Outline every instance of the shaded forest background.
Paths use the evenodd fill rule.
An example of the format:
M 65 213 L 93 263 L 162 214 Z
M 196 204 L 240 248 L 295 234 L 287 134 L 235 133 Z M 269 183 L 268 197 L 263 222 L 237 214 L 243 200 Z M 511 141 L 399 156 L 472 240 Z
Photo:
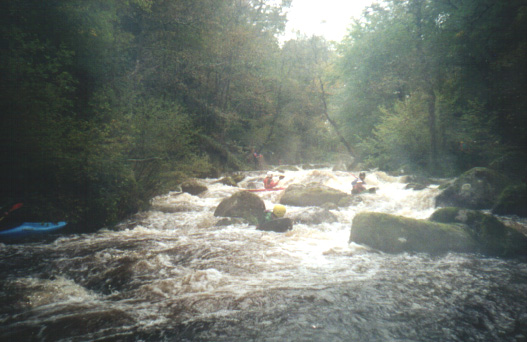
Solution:
M 347 36 L 343 42 L 327 42 L 321 37 L 300 36 L 285 42 L 279 41 L 286 24 L 286 10 L 292 1 L 230 0 L 4 0 L 0 6 L 1 31 L 0 42 L 0 100 L 1 206 L 23 200 L 35 220 L 66 220 L 80 232 L 111 225 L 148 205 L 150 199 L 188 177 L 215 177 L 221 173 L 252 169 L 251 149 L 262 152 L 269 163 L 335 162 L 354 159 L 356 167 L 451 177 L 474 166 L 489 166 L 518 178 L 527 171 L 526 142 L 526 109 L 527 0 L 387 0 L 365 10 L 361 19 L 351 23 Z

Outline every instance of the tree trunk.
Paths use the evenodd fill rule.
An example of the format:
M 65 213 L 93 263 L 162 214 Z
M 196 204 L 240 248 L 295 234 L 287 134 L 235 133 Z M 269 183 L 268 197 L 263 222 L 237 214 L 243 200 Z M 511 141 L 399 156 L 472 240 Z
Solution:
M 331 124 L 335 131 L 341 142 L 346 148 L 348 152 L 353 158 L 357 159 L 358 157 L 354 150 L 344 137 L 342 135 L 339 130 L 337 125 L 329 116 L 328 112 L 326 99 L 326 95 L 323 82 L 320 76 L 319 75 L 318 79 L 321 91 L 321 97 L 323 105 L 323 108 L 324 114 L 329 123 Z
M 436 173 L 438 164 L 437 161 L 437 145 L 436 114 L 435 109 L 436 111 L 435 101 L 436 103 L 436 98 L 433 89 L 430 89 L 428 96 L 428 119 L 430 138 L 430 168 L 431 172 Z
M 437 173 L 437 143 L 436 120 L 436 110 L 435 106 L 436 98 L 429 64 L 423 48 L 423 32 L 422 28 L 423 16 L 422 11 L 424 4 L 423 0 L 415 0 L 412 4 L 415 9 L 415 22 L 417 29 L 416 31 L 417 47 L 418 56 L 421 64 L 422 86 L 428 97 L 427 99 L 428 103 L 428 125 L 430 138 L 429 167 L 431 173 Z

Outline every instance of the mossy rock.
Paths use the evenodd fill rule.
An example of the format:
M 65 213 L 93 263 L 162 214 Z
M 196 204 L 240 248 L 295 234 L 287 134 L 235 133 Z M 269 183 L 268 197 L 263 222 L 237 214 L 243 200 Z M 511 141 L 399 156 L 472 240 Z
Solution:
M 265 210 L 265 203 L 259 196 L 247 191 L 240 191 L 227 198 L 222 200 L 216 209 L 215 208 L 214 216 L 219 217 L 234 217 L 243 218 L 255 225 L 258 223 L 258 218 L 262 215 Z
M 510 180 L 502 174 L 493 170 L 481 167 L 477 167 L 467 171 L 443 190 L 443 192 L 436 197 L 436 206 L 450 207 L 448 206 L 461 207 L 471 209 L 488 209 L 492 208 L 498 196 L 501 192 L 503 188 L 510 184 Z
M 230 176 L 227 176 L 217 181 L 217 183 L 220 183 L 229 186 L 235 187 L 237 186 L 237 182 Z
M 245 179 L 247 177 L 243 174 L 239 173 L 234 173 L 236 174 L 231 175 L 231 177 L 234 181 L 234 182 L 238 183 Z
M 337 222 L 338 220 L 337 216 L 326 209 L 320 208 L 310 208 L 306 210 L 295 215 L 291 217 L 295 223 L 309 224 L 312 225 L 326 223 L 330 223 Z
M 492 214 L 503 215 L 515 215 L 523 217 L 527 217 L 527 188 L 526 184 L 517 185 L 509 186 L 503 190 L 497 200 L 495 205 L 492 209 Z
M 467 230 L 474 240 L 478 242 L 480 252 L 488 255 L 499 256 L 514 256 L 527 254 L 527 237 L 521 233 L 505 225 L 495 217 L 478 211 L 452 207 L 448 207 L 437 210 L 430 218 L 429 221 L 451 224 L 462 224 L 468 226 Z
M 190 179 L 185 181 L 181 184 L 181 188 L 183 192 L 185 192 L 189 193 L 193 195 L 198 195 L 208 190 L 206 186 L 195 179 Z
M 450 252 L 472 252 L 477 251 L 477 246 L 476 242 L 462 226 L 454 224 L 447 224 L 409 218 L 382 213 L 364 212 L 356 215 L 353 220 L 350 235 L 350 242 L 364 244 L 370 247 L 389 253 L 414 252 L 420 252 L 432 254 L 438 254 Z
M 431 221 L 443 223 L 451 223 L 456 222 L 456 217 L 458 214 L 458 212 L 463 209 L 456 207 L 445 207 L 447 208 L 442 208 L 437 210 L 433 213 L 429 219 Z M 461 223 L 465 223 L 467 222 L 463 222 Z
M 292 185 L 287 188 L 281 198 L 279 203 L 283 204 L 297 206 L 321 206 L 326 203 L 329 202 L 337 204 L 343 198 L 349 196 L 346 193 L 317 183 L 312 183 L 307 185 L 297 184 Z

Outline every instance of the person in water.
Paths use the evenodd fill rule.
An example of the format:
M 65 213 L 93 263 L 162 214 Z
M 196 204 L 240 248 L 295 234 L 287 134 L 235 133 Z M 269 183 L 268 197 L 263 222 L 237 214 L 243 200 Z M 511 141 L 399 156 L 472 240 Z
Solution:
M 276 204 L 273 208 L 272 210 L 265 210 L 260 218 L 258 223 L 258 227 L 259 227 L 263 224 L 279 218 L 283 218 L 286 212 L 286 207 L 280 204 Z
M 352 189 L 352 194 L 358 194 L 362 192 L 367 190 L 365 186 L 366 184 L 365 179 L 366 175 L 365 172 L 360 172 L 359 175 L 359 177 L 357 178 L 351 183 L 353 188 Z
M 263 181 L 265 190 L 266 189 L 271 189 L 275 188 L 278 184 L 285 176 L 281 175 L 280 175 L 278 180 L 274 181 L 273 178 L 274 176 L 272 172 L 268 172 L 266 176 Z
M 281 233 L 291 230 L 293 227 L 293 221 L 289 218 L 284 217 L 286 210 L 285 206 L 280 204 L 276 204 L 273 208 L 273 210 L 265 210 L 259 219 L 257 228 L 258 230 L 278 232 Z

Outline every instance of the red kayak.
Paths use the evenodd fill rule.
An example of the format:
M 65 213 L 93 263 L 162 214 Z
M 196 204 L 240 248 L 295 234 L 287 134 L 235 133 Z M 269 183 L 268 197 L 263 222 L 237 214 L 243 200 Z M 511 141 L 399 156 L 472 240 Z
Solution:
M 280 188 L 262 189 L 246 189 L 246 191 L 253 192 L 258 192 L 271 191 L 275 191 L 284 190 L 286 189 L 282 187 Z

